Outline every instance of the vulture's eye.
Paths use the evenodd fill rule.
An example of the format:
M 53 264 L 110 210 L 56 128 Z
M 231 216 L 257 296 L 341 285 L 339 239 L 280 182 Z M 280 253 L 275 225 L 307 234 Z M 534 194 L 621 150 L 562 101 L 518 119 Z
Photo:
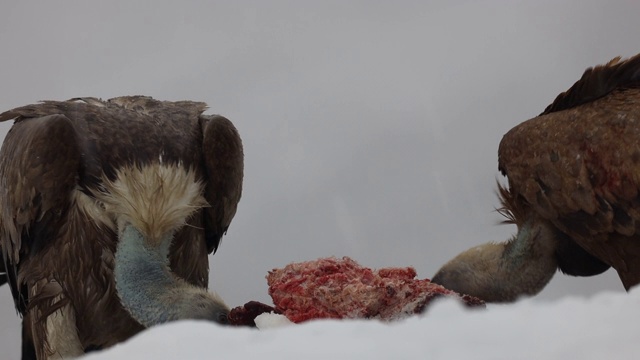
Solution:
M 217 322 L 221 324 L 228 325 L 229 323 L 228 315 L 223 313 L 218 315 Z

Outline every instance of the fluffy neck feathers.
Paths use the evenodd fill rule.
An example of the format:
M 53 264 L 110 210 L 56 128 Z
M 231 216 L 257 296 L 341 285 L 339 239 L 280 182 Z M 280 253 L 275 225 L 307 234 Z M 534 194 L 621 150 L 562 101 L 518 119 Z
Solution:
M 199 209 L 208 205 L 202 195 L 203 191 L 203 186 L 196 178 L 194 170 L 184 168 L 179 164 L 165 165 L 160 162 L 144 166 L 127 166 L 118 170 L 114 182 L 104 178 L 104 190 L 95 195 L 104 206 L 107 213 L 111 214 L 118 229 L 122 229 L 126 223 L 131 224 L 150 242 L 158 245 L 166 234 L 171 234 L 185 224 L 186 219 Z

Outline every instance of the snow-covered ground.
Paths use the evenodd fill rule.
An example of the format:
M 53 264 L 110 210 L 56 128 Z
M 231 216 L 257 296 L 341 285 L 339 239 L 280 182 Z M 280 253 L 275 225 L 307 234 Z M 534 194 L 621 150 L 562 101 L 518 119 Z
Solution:
M 347 359 L 387 360 L 392 359 L 542 359 L 551 360 L 582 359 L 637 359 L 640 354 L 640 321 L 640 288 L 628 294 L 605 292 L 589 298 L 570 297 L 546 302 L 533 301 L 527 299 L 511 305 L 490 306 L 483 310 L 469 310 L 452 300 L 441 301 L 432 305 L 426 315 L 413 317 L 400 322 L 387 324 L 376 321 L 358 320 L 325 320 L 268 329 L 230 328 L 203 322 L 184 321 L 150 329 L 125 343 L 103 352 L 86 356 L 91 360 L 103 360 L 152 359 L 156 360 L 193 359 L 306 359 L 310 360 Z

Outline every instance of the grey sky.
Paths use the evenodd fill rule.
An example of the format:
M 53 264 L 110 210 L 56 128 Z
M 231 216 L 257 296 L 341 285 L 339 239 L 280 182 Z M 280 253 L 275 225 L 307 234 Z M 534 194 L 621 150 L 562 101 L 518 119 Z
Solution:
M 164 100 L 192 99 L 208 102 L 211 113 L 219 113 L 235 121 L 245 145 L 245 189 L 237 215 L 217 254 L 212 259 L 211 285 L 232 307 L 250 300 L 270 301 L 264 276 L 271 268 L 324 256 L 350 256 L 367 267 L 414 266 L 420 277 L 431 277 L 440 266 L 463 249 L 485 242 L 506 240 L 516 228 L 496 225 L 501 219 L 493 210 L 496 206 L 497 146 L 503 134 L 518 123 L 538 114 L 562 91 L 579 78 L 586 67 L 602 63 L 617 55 L 630 56 L 640 51 L 638 44 L 640 4 L 636 1 L 397 1 L 211 1 L 24 2 L 11 0 L 0 4 L 0 111 L 44 99 L 60 100 L 78 96 L 108 97 L 141 94 Z M 623 291 L 616 274 L 610 271 L 600 277 L 579 279 L 558 275 L 539 297 L 541 301 L 569 295 L 587 295 L 608 289 Z M 0 347 L 17 358 L 19 329 L 7 286 L 0 289 Z M 1 124 L 0 133 L 3 137 L 10 124 Z

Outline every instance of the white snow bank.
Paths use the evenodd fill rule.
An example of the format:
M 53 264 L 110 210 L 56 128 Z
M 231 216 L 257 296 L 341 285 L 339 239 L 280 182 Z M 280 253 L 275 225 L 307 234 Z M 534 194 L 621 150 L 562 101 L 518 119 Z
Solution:
M 264 313 L 257 316 L 254 320 L 255 324 L 258 329 L 271 329 L 280 327 L 287 326 L 295 325 L 295 323 L 291 322 L 286 316 L 278 314 L 270 313 Z
M 390 324 L 364 320 L 326 320 L 262 330 L 224 327 L 204 322 L 184 321 L 156 327 L 145 332 L 123 344 L 102 352 L 89 355 L 85 359 L 157 359 L 351 359 L 572 359 L 634 359 L 640 357 L 640 289 L 636 289 L 629 294 L 603 293 L 588 299 L 571 297 L 556 302 L 544 303 L 525 300 L 512 305 L 492 306 L 484 310 L 467 310 L 454 301 L 442 301 L 431 306 L 427 314 Z

